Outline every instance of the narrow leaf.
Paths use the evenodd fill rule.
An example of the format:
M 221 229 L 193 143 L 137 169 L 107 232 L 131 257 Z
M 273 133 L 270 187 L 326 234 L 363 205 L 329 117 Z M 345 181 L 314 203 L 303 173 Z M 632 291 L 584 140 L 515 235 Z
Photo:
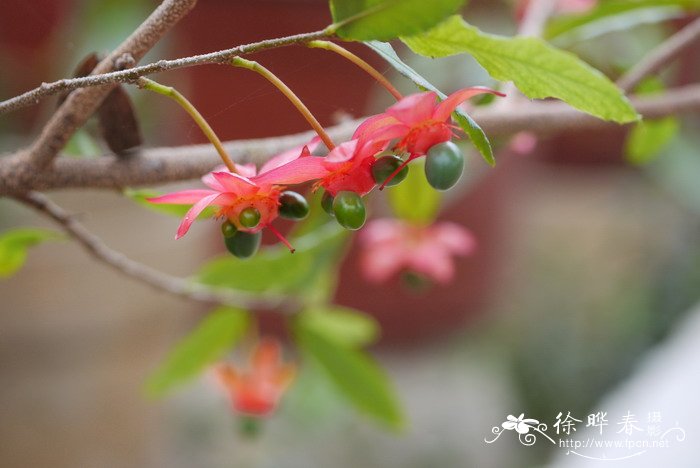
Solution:
M 343 396 L 359 410 L 365 413 L 391 428 L 399 430 L 404 424 L 404 416 L 394 390 L 389 380 L 383 371 L 369 356 L 362 352 L 351 348 L 312 330 L 301 327 L 295 327 L 297 341 L 302 350 L 310 356 L 325 372 L 329 379 Z
M 160 396 L 177 385 L 181 384 L 196 376 L 208 366 L 221 358 L 245 335 L 250 323 L 249 315 L 246 311 L 227 307 L 220 307 L 209 314 L 190 335 L 177 344 L 160 368 L 147 381 L 147 392 L 152 396 Z
M 390 40 L 402 35 L 410 35 L 425 31 L 459 10 L 465 0 L 433 0 L 429 1 L 421 0 L 330 0 L 330 6 L 334 24 L 330 27 L 339 37 L 350 40 Z
M 376 340 L 379 332 L 379 327 L 375 319 L 364 313 L 352 309 L 336 306 L 326 306 L 307 309 L 296 318 L 298 326 L 315 332 L 327 338 L 351 347 L 360 347 L 370 344 Z
M 388 199 L 394 213 L 398 218 L 421 224 L 430 224 L 435 220 L 439 207 L 441 197 L 440 193 L 432 188 L 428 183 L 424 174 L 424 158 L 420 158 L 409 164 L 409 172 L 405 180 L 400 184 L 388 190 Z
M 589 39 L 607 33 L 615 31 L 626 30 L 641 24 L 656 23 L 684 15 L 700 8 L 700 0 L 610 0 L 603 2 L 599 2 L 596 7 L 582 14 L 567 15 L 556 18 L 549 22 L 545 30 L 545 39 L 564 39 L 570 41 Z
M 563 100 L 573 107 L 602 119 L 625 123 L 638 120 L 637 113 L 618 87 L 600 72 L 588 65 L 573 54 L 558 49 L 537 38 L 527 37 L 511 38 L 484 33 L 466 23 L 460 16 L 454 16 L 424 34 L 401 39 L 415 52 L 430 57 L 441 57 L 464 53 L 471 54 L 491 76 L 500 81 L 512 81 L 527 96 L 534 99 L 553 97 Z
M 436 92 L 441 99 L 445 99 L 447 96 L 435 87 L 431 83 L 400 59 L 390 44 L 377 41 L 372 41 L 364 43 L 370 48 L 380 55 L 384 59 L 402 75 L 411 81 L 422 90 Z M 495 166 L 495 160 L 490 143 L 486 135 L 479 125 L 466 113 L 458 109 L 453 114 L 453 116 L 462 129 L 469 137 L 472 143 L 479 151 L 486 162 L 491 166 Z
M 0 278 L 8 277 L 14 274 L 24 265 L 28 253 L 28 249 L 41 243 L 46 241 L 63 239 L 62 235 L 54 231 L 42 229 L 30 228 L 17 228 L 3 232 L 0 236 Z

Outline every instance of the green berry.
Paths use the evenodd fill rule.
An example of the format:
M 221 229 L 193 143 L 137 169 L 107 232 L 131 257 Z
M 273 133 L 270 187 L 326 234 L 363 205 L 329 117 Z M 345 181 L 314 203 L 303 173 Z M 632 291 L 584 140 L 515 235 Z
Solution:
M 236 234 L 237 230 L 236 226 L 231 223 L 232 222 L 226 221 L 221 225 L 221 230 L 224 237 L 227 238 L 231 237 Z
M 298 193 L 293 191 L 285 191 L 280 195 L 279 202 L 280 200 L 279 215 L 284 218 L 294 220 L 300 220 L 306 218 L 309 212 L 309 205 L 306 199 Z
M 364 203 L 362 199 L 357 193 L 349 191 L 340 191 L 333 200 L 333 211 L 339 224 L 349 230 L 355 230 L 359 229 L 364 225 L 366 218 L 366 212 Z
M 256 253 L 260 245 L 262 236 L 262 232 L 252 233 L 238 231 L 233 236 L 223 238 L 228 251 L 235 256 L 242 259 L 250 257 Z
M 402 159 L 395 155 L 387 155 L 377 159 L 373 164 L 371 169 L 373 177 L 376 183 L 381 184 L 395 172 L 404 162 Z M 398 184 L 405 179 L 408 173 L 408 167 L 404 166 L 385 186 L 393 186 Z
M 457 183 L 461 176 L 463 171 L 465 162 L 463 154 L 457 145 L 449 141 L 435 145 L 428 150 L 425 165 L 425 173 L 428 183 L 434 188 L 438 190 L 446 190 L 452 187 Z
M 253 228 L 257 226 L 260 221 L 261 217 L 260 212 L 256 208 L 252 207 L 248 207 L 241 211 L 239 215 L 239 221 L 242 226 L 246 228 Z
M 334 216 L 335 216 L 333 209 L 333 204 L 334 198 L 329 192 L 325 191 L 324 192 L 321 201 L 321 205 L 324 211 L 326 211 L 329 215 Z

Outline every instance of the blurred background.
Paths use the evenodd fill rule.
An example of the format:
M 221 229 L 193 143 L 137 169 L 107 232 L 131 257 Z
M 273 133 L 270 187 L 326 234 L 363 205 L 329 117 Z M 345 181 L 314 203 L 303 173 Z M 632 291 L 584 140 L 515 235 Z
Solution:
M 206 377 L 159 401 L 144 397 L 143 382 L 171 348 L 208 310 L 157 292 L 99 265 L 72 243 L 36 247 L 23 271 L 0 283 L 0 452 L 1 466 L 200 467 L 251 466 L 485 467 L 596 466 L 599 462 L 578 457 L 544 441 L 527 448 L 508 433 L 491 445 L 492 427 L 519 413 L 551 425 L 560 411 L 579 418 L 582 438 L 587 414 L 607 410 L 613 436 L 621 416 L 631 410 L 646 429 L 648 413 L 661 413 L 666 428 L 675 423 L 686 430 L 686 440 L 613 465 L 697 467 L 692 448 L 699 442 L 692 423 L 700 417 L 700 405 L 693 396 L 699 383 L 700 292 L 700 118 L 684 115 L 677 135 L 646 165 L 633 165 L 624 159 L 627 128 L 561 134 L 540 139 L 527 155 L 507 139 L 496 139 L 498 166 L 490 170 L 476 154 L 469 154 L 468 175 L 446 201 L 441 218 L 458 222 L 474 232 L 480 246 L 474 255 L 458 260 L 455 282 L 416 293 L 396 281 L 378 286 L 368 283 L 359 272 L 357 246 L 353 246 L 342 266 L 337 302 L 373 314 L 382 325 L 382 338 L 374 351 L 395 382 L 411 423 L 404 434 L 386 433 L 349 409 L 311 369 L 304 369 L 279 412 L 255 441 L 239 437 L 223 397 Z M 89 52 L 107 52 L 129 34 L 158 3 L 150 0 L 0 0 L 0 98 L 5 99 L 41 83 L 72 75 L 75 65 Z M 73 190 L 50 194 L 108 243 L 138 260 L 177 275 L 191 275 L 203 260 L 221 251 L 217 225 L 203 223 L 178 242 L 171 240 L 178 220 L 148 212 L 117 193 Z M 248 42 L 323 28 L 331 21 L 326 2 L 319 0 L 202 0 L 143 62 L 213 51 Z M 199 108 L 222 139 L 253 138 L 307 131 L 306 124 L 276 90 L 253 73 L 228 67 L 204 66 L 168 72 L 154 79 L 176 87 Z M 322 51 L 293 47 L 259 53 L 255 57 L 288 82 L 325 125 L 377 112 L 391 103 L 388 95 L 352 65 Z M 652 18 L 634 28 L 561 44 L 613 77 L 689 20 Z M 186 115 L 161 98 L 130 89 L 148 147 L 206 142 Z M 474 61 L 463 56 L 433 61 L 398 50 L 407 62 L 447 93 L 468 85 L 496 86 Z M 30 143 L 54 108 L 55 98 L 0 118 L 0 155 Z M 511 3 L 473 0 L 465 11 L 466 19 L 489 32 L 512 34 L 517 26 Z M 667 87 L 699 81 L 700 62 L 693 50 L 663 75 Z M 0 199 L 0 231 L 13 226 L 48 224 L 16 203 Z M 67 151 L 78 157 L 100 154 L 92 123 L 74 137 Z M 365 47 L 349 47 L 387 74 L 403 93 L 414 90 Z

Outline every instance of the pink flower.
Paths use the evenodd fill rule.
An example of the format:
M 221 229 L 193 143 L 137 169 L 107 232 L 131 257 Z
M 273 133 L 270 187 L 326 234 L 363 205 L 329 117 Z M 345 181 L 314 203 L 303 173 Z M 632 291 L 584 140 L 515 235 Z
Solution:
M 283 364 L 281 357 L 281 347 L 278 341 L 268 338 L 260 341 L 253 352 L 251 358 L 249 368 L 242 372 L 228 364 L 221 364 L 215 367 L 215 375 L 228 393 L 233 409 L 246 415 L 259 416 L 267 416 L 275 410 L 281 398 L 293 379 L 295 372 L 295 367 L 290 364 Z
M 371 140 L 360 140 L 354 139 L 336 146 L 325 158 L 320 158 L 326 172 L 315 185 L 321 186 L 333 196 L 342 191 L 352 191 L 362 196 L 369 192 L 375 187 L 376 183 L 372 175 L 371 168 L 375 160 L 375 155 L 384 149 L 386 142 Z
M 472 234 L 460 225 L 450 222 L 441 222 L 428 226 L 418 226 L 398 219 L 384 218 L 371 221 L 360 234 L 362 250 L 360 262 L 362 272 L 367 279 L 374 282 L 384 282 L 398 272 L 405 269 L 422 274 L 441 284 L 449 283 L 454 276 L 454 255 L 464 256 L 473 252 L 477 244 Z
M 358 127 L 353 138 L 370 139 L 379 142 L 388 142 L 395 139 L 400 139 L 395 148 L 407 152 L 414 158 L 425 154 L 429 148 L 436 144 L 448 141 L 452 138 L 454 127 L 451 123 L 451 115 L 458 105 L 470 98 L 482 94 L 488 93 L 504 96 L 500 93 L 483 87 L 474 87 L 458 90 L 439 103 L 437 94 L 433 91 L 414 94 L 405 97 L 390 107 L 383 113 L 370 117 Z
M 176 240 L 185 235 L 198 215 L 210 205 L 218 208 L 215 217 L 226 218 L 240 230 L 247 232 L 257 232 L 268 226 L 288 247 L 286 240 L 269 224 L 278 217 L 279 198 L 285 184 L 298 184 L 313 180 L 327 173 L 319 158 L 310 156 L 309 150 L 306 146 L 285 152 L 267 161 L 261 168 L 258 174 L 253 164 L 236 165 L 237 173 L 233 173 L 222 168 L 206 175 L 201 179 L 210 189 L 185 190 L 149 199 L 150 203 L 179 204 L 193 204 L 182 221 L 177 231 Z M 247 228 L 241 225 L 239 215 L 244 209 L 253 207 L 260 213 L 260 221 L 254 228 Z

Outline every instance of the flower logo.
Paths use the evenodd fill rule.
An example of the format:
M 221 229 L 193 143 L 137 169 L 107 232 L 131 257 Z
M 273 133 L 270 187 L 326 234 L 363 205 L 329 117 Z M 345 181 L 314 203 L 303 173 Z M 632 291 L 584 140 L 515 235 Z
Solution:
M 531 428 L 536 428 L 539 423 L 539 421 L 535 419 L 524 419 L 524 413 L 521 413 L 517 418 L 512 415 L 508 415 L 505 422 L 502 423 L 502 427 L 507 430 L 516 430 L 520 434 L 527 434 Z

